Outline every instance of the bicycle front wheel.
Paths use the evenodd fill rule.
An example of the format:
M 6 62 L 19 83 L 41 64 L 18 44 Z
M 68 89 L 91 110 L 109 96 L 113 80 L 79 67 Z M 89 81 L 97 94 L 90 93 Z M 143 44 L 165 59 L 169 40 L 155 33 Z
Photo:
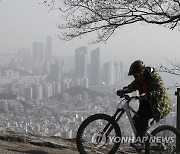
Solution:
M 167 125 L 163 125 L 158 127 L 153 131 L 149 137 L 149 141 L 146 144 L 146 149 L 145 149 L 147 154 L 163 153 L 164 154 L 174 154 L 178 153 L 178 149 L 177 142 L 179 145 L 180 141 L 180 134 L 178 130 L 174 127 Z
M 121 133 L 119 125 L 115 122 L 111 116 L 104 114 L 96 114 L 87 118 L 80 126 L 77 133 L 76 140 L 77 148 L 80 153 L 80 154 L 91 153 L 96 153 L 113 154 L 119 149 Z

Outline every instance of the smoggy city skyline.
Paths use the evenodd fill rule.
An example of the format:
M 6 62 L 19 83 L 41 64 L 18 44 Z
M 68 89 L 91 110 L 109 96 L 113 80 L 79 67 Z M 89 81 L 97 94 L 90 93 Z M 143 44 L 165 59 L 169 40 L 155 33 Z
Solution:
M 41 4 L 41 0 L 34 1 L 22 0 L 15 0 L 17 1 L 9 0 L 2 0 L 0 3 L 0 17 L 1 21 L 0 28 L 0 53 L 16 53 L 20 49 L 24 47 L 32 50 L 32 42 L 45 42 L 45 37 L 49 35 L 53 37 L 53 54 L 74 56 L 74 50 L 82 46 L 87 46 L 89 51 L 94 50 L 99 47 L 100 47 L 102 54 L 102 58 L 101 56 L 103 62 L 116 61 L 124 60 L 125 67 L 130 65 L 131 62 L 137 59 L 141 59 L 145 61 L 147 65 L 151 65 L 153 66 L 158 65 L 162 63 L 166 64 L 165 58 L 168 58 L 174 61 L 178 60 L 180 56 L 179 52 L 180 48 L 179 42 L 180 38 L 179 31 L 175 29 L 176 30 L 170 30 L 167 28 L 161 26 L 142 24 L 136 24 L 125 27 L 118 29 L 110 39 L 105 43 L 101 43 L 93 45 L 87 44 L 93 39 L 93 35 L 91 34 L 82 38 L 78 38 L 68 42 L 62 41 L 57 38 L 57 35 L 61 33 L 55 24 L 64 22 L 59 18 L 60 14 L 57 10 L 49 12 L 49 9 Z

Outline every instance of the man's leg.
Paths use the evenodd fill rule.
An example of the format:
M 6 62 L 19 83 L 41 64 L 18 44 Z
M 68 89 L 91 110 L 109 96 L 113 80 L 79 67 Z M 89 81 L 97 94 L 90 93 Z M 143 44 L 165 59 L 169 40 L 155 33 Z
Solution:
M 131 143 L 130 145 L 137 150 L 142 150 L 144 148 L 144 144 L 141 144 L 144 142 L 143 137 L 146 134 L 148 125 L 149 119 L 153 118 L 152 110 L 151 109 L 150 105 L 145 102 L 142 102 L 139 107 L 139 110 L 137 111 L 138 117 L 136 116 L 133 117 L 136 130 L 137 130 L 136 138 L 136 142 L 135 143 Z
M 140 137 L 142 139 L 143 136 L 145 136 L 147 130 L 149 119 L 153 118 L 152 109 L 151 111 L 151 106 L 145 102 L 142 102 L 139 107 L 139 111 L 138 109 L 137 113 L 139 117 L 133 117 L 135 124 L 135 128 L 136 126 L 137 133 L 136 137 Z

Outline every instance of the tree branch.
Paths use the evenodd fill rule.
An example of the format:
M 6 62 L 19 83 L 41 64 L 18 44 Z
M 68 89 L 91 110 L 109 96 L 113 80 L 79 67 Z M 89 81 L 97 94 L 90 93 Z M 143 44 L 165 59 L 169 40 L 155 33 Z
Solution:
M 117 28 L 139 22 L 143 23 L 154 24 L 160 25 L 167 26 L 171 29 L 173 29 L 179 26 L 180 14 L 180 0 L 159 0 L 161 1 L 153 0 L 135 0 L 137 1 L 131 0 L 100 0 L 102 1 L 96 0 L 44 0 L 44 5 L 48 6 L 52 11 L 59 3 L 61 7 L 58 7 L 60 11 L 64 20 L 63 24 L 60 24 L 58 27 L 62 33 L 59 36 L 61 39 L 70 40 L 77 37 L 85 35 L 89 33 L 96 32 L 97 36 L 94 42 L 99 42 L 108 39 L 114 33 Z

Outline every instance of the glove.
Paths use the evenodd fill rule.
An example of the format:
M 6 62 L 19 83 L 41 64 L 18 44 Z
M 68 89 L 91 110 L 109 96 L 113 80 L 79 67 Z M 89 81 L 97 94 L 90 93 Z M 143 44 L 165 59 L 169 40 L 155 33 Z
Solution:
M 122 96 L 123 94 L 121 90 L 119 90 L 116 92 L 117 96 L 123 97 Z
M 139 96 L 139 101 L 142 102 L 146 101 L 147 99 L 147 94 L 143 94 Z
M 139 96 L 139 100 L 140 102 L 144 102 L 146 100 L 145 97 L 146 96 Z
M 151 99 L 152 97 L 152 93 L 151 92 L 147 92 L 146 94 L 148 99 Z
M 123 97 L 124 94 L 128 93 L 128 88 L 126 86 L 125 88 L 118 90 L 116 93 L 118 96 Z

